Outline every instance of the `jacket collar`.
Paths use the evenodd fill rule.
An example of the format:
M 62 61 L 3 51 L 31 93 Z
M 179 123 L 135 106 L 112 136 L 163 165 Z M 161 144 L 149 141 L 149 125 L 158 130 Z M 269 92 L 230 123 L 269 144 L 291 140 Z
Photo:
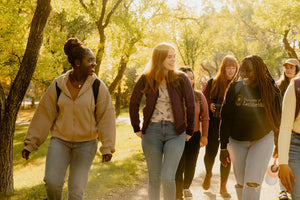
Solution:
M 72 70 L 73 69 L 69 70 L 64 74 L 55 79 L 57 80 L 56 81 L 58 86 L 61 90 L 63 92 L 69 97 L 71 98 L 71 95 L 67 87 L 67 83 L 69 76 L 72 71 Z M 97 77 L 95 73 L 92 74 L 94 75 L 88 76 L 88 77 L 84 83 L 78 94 L 77 98 L 81 96 L 83 94 L 89 89 L 91 88 L 94 81 Z

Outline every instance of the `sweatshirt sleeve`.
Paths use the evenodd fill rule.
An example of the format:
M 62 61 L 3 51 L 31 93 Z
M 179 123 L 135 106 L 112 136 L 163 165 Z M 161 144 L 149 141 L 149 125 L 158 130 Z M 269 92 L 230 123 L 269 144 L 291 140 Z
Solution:
M 279 164 L 288 164 L 290 143 L 292 130 L 293 130 L 294 122 L 294 115 L 296 107 L 296 97 L 294 89 L 294 82 L 291 82 L 287 89 L 283 99 L 282 112 L 281 124 L 280 125 L 278 143 L 278 160 Z M 295 119 L 298 120 L 300 119 Z
M 56 81 L 55 81 L 50 84 L 50 85 L 46 91 L 41 99 L 32 119 L 28 129 L 24 141 L 26 151 L 27 150 L 30 152 L 37 150 L 38 150 L 39 146 L 46 140 L 50 130 L 57 116 L 57 102 L 56 85 Z
M 111 154 L 115 152 L 115 148 L 116 128 L 116 123 L 114 106 L 113 105 L 110 94 L 105 84 L 101 81 L 98 98 L 97 97 L 96 114 L 96 119 L 98 131 L 99 139 L 101 143 L 100 151 L 102 155 L 107 154 Z
M 131 124 L 135 133 L 136 132 L 141 131 L 140 126 L 139 109 L 141 100 L 143 96 L 143 95 L 142 91 L 145 85 L 144 83 L 145 81 L 145 77 L 143 76 L 139 78 L 135 86 L 131 95 L 129 106 L 129 112 L 130 116 Z
M 231 131 L 232 130 L 233 116 L 235 105 L 235 88 L 236 82 L 235 84 L 231 84 L 231 85 L 226 94 L 225 99 L 225 100 L 221 109 L 221 118 L 220 131 L 220 135 L 221 149 L 227 149 L 227 144 L 228 144 Z
M 206 99 L 203 93 L 201 92 L 200 92 L 202 108 L 203 108 L 203 112 L 201 114 L 201 120 L 202 136 L 206 136 L 206 137 L 208 136 L 209 120 L 209 113 L 208 104 Z

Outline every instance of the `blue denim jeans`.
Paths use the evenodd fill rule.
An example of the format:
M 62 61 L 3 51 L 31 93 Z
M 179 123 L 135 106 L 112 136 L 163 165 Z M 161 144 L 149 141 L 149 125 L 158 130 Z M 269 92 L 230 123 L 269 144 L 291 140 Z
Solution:
M 68 200 L 82 200 L 84 195 L 84 190 L 88 180 L 88 174 L 97 150 L 97 146 L 98 140 L 94 140 L 85 142 L 69 142 L 62 140 L 58 138 L 52 137 L 49 145 L 46 159 L 45 176 L 44 178 L 48 200 L 62 200 L 62 192 L 66 171 L 69 165 L 68 190 Z
M 150 123 L 146 130 L 145 134 L 142 137 L 142 146 L 143 150 L 146 160 L 148 169 L 149 181 L 148 192 L 149 200 L 160 200 L 160 186 L 162 182 L 164 200 L 174 200 L 176 195 L 175 176 L 179 162 L 181 158 L 184 149 L 185 143 L 185 133 L 178 135 L 176 133 L 174 125 L 172 122 L 163 121 L 159 122 L 154 122 Z
M 292 200 L 300 200 L 300 134 L 293 133 L 291 139 L 291 141 L 289 153 L 289 165 L 296 179 L 296 183 L 292 181 L 292 193 L 291 191 Z
M 272 153 L 274 145 L 274 136 L 273 132 L 271 132 L 259 140 L 253 141 L 239 141 L 229 138 L 228 149 L 232 163 L 235 177 L 237 182 L 236 189 L 237 195 L 239 200 L 259 200 L 262 182 L 264 178 Z

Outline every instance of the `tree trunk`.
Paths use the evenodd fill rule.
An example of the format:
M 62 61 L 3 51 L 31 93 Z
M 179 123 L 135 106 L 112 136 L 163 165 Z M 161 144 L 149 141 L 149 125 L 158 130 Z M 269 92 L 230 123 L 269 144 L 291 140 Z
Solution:
M 290 45 L 287 38 L 288 34 L 290 30 L 290 29 L 286 30 L 285 31 L 285 32 L 283 36 L 283 39 L 284 47 L 289 57 L 290 58 L 294 58 L 298 59 L 297 53 L 295 51 Z
M 36 66 L 40 49 L 43 41 L 43 34 L 46 23 L 51 10 L 50 0 L 38 0 L 35 12 L 32 21 L 28 40 L 25 52 L 20 68 L 16 77 L 13 83 L 7 98 L 6 100 L 5 98 L 2 86 L 0 88 L 1 117 L 0 122 L 0 197 L 12 195 L 13 193 L 13 144 L 15 125 L 16 118 L 22 102 Z
M 119 65 L 119 67 L 117 75 L 109 87 L 109 91 L 111 95 L 119 83 L 122 78 L 127 67 L 127 64 L 131 55 L 132 55 L 132 50 L 134 46 L 139 40 L 141 38 L 132 38 L 128 43 L 127 49 L 125 44 L 124 49 L 126 49 L 125 51 L 121 57 Z
M 121 101 L 122 97 L 121 88 L 121 84 L 119 84 L 117 92 L 115 96 L 116 98 L 116 102 L 115 106 L 116 112 L 116 117 L 118 117 L 120 113 L 121 109 Z
M 129 60 L 128 56 L 122 56 L 121 58 L 119 67 L 117 75 L 111 84 L 110 83 L 109 90 L 109 91 L 111 95 L 121 80 L 126 69 L 128 61 Z
M 98 74 L 100 70 L 100 65 L 101 65 L 104 53 L 105 47 L 106 38 L 104 32 L 104 28 L 102 27 L 100 28 L 99 29 L 100 41 L 98 47 L 96 58 L 96 63 L 95 72 L 98 77 Z

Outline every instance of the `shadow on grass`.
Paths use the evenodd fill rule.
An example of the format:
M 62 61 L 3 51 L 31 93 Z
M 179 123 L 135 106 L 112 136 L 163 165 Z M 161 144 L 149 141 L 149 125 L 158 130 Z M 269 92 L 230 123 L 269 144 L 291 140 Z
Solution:
M 42 183 L 29 188 L 23 188 L 15 190 L 14 195 L 9 199 L 12 200 L 47 200 L 46 190 L 45 189 L 45 185 Z M 67 199 L 67 189 L 68 188 L 64 187 L 63 192 L 63 199 Z
M 142 180 L 146 178 L 147 173 L 146 169 L 146 165 L 143 153 L 139 152 L 132 155 L 132 156 L 125 159 L 121 161 L 116 161 L 107 163 L 103 163 L 95 162 L 90 172 L 89 179 L 85 194 L 85 199 L 120 199 L 127 199 L 123 196 L 129 193 L 129 191 L 133 189 L 135 185 L 139 183 Z
M 40 200 L 47 199 L 47 198 L 45 190 L 44 184 L 40 184 L 33 187 L 27 188 L 20 188 L 22 189 L 15 190 L 14 194 L 15 195 L 10 198 L 13 200 L 21 200 L 19 199 L 28 200 Z
M 139 183 L 146 178 L 147 173 L 145 161 L 143 153 L 139 152 L 134 154 L 126 159 L 119 161 L 115 161 L 107 163 L 100 163 L 100 157 L 96 156 L 89 174 L 89 180 L 85 192 L 85 200 L 108 199 L 116 199 L 121 200 L 129 198 L 121 198 L 125 195 L 133 195 L 135 191 L 134 189 L 137 185 L 140 189 Z M 19 189 L 16 189 L 14 195 L 10 198 L 13 200 L 17 200 L 21 199 L 28 200 L 43 200 L 47 198 L 46 196 L 45 187 L 43 183 L 30 187 L 23 187 Z M 63 195 L 63 199 L 67 199 L 67 189 L 68 175 L 66 175 L 64 188 Z
M 14 165 L 16 166 L 21 164 L 23 165 L 27 165 L 30 161 L 30 164 L 35 165 L 35 162 L 38 166 L 40 163 L 36 162 L 35 161 L 46 156 L 49 143 L 49 141 L 50 135 L 47 139 L 39 148 L 37 153 L 37 151 L 31 153 L 30 155 L 30 159 L 26 161 L 27 160 L 23 159 L 21 153 L 24 147 L 24 145 L 23 141 L 28 128 L 28 125 L 16 125 L 15 131 L 14 142 L 14 151 L 13 155 L 14 159 Z

